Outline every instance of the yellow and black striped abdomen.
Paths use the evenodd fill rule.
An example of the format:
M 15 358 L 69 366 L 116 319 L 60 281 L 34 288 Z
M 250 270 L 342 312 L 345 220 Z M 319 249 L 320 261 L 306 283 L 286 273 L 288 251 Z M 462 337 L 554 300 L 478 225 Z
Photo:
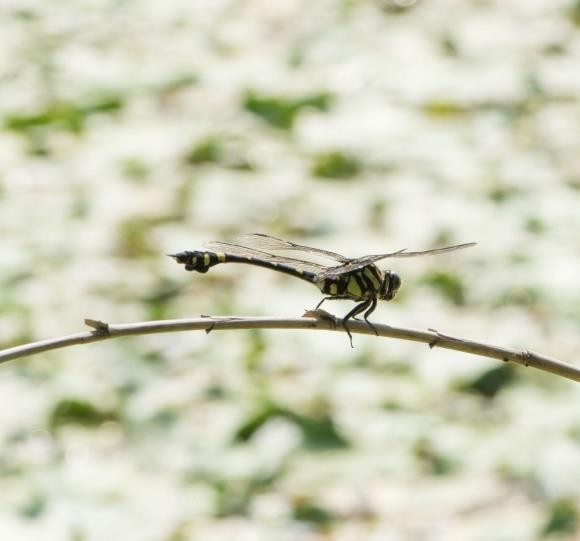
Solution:
M 172 255 L 176 260 L 177 262 L 185 265 L 185 269 L 189 271 L 196 271 L 201 273 L 205 273 L 212 267 L 220 263 L 226 262 L 226 254 L 222 253 L 216 253 L 208 251 L 187 251 Z
M 382 283 L 384 279 L 384 273 L 374 265 L 371 264 L 351 272 L 342 274 L 338 273 L 336 275 L 328 276 L 321 282 L 319 286 L 322 292 L 328 295 L 351 299 L 357 301 L 364 300 L 377 297 L 380 292 Z

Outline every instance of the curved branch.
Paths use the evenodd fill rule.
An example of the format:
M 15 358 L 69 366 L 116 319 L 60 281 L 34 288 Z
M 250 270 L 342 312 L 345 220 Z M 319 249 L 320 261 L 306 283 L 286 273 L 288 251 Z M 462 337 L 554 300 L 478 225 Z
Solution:
M 307 329 L 343 331 L 342 320 L 333 318 L 323 310 L 306 313 L 304 317 L 296 318 L 240 317 L 217 317 L 203 316 L 199 318 L 145 322 L 126 324 L 109 324 L 87 318 L 84 322 L 95 330 L 52 339 L 40 341 L 0 350 L 0 363 L 52 350 L 124 336 L 198 330 L 203 330 L 207 333 L 217 330 L 250 329 Z M 580 369 L 570 364 L 526 350 L 514 350 L 447 335 L 432 329 L 426 331 L 390 326 L 382 324 L 373 324 L 379 336 L 384 337 L 425 343 L 432 347 L 440 347 L 504 361 L 509 361 L 542 370 L 580 383 Z M 375 335 L 374 331 L 364 322 L 349 320 L 349 327 L 352 333 Z

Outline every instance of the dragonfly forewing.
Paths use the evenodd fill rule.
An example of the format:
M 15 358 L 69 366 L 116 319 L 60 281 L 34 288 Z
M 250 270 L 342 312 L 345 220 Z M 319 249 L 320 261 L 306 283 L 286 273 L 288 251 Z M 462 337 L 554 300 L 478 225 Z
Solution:
M 336 261 L 343 263 L 350 261 L 350 259 L 340 254 L 326 250 L 298 244 L 268 235 L 257 233 L 240 235 L 237 239 L 239 244 L 254 248 L 273 251 L 297 251 L 308 254 L 313 254 Z

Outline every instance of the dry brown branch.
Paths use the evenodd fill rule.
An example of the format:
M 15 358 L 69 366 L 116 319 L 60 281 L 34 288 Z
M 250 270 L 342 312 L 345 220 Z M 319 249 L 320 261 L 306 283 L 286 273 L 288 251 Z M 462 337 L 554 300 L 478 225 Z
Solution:
M 191 319 L 168 320 L 122 324 L 110 324 L 95 320 L 88 319 L 84 322 L 94 330 L 47 340 L 40 341 L 0 350 L 0 363 L 56 349 L 124 336 L 198 330 L 213 332 L 220 330 L 247 329 L 310 329 L 343 332 L 341 319 L 334 320 L 309 311 L 305 317 L 294 318 L 242 317 L 213 317 L 207 316 Z M 509 361 L 555 374 L 580 383 L 580 369 L 570 364 L 526 350 L 515 350 L 474 341 L 444 334 L 432 329 L 426 331 L 390 326 L 382 324 L 374 324 L 379 336 L 384 337 L 425 343 L 431 347 L 440 347 L 504 361 Z M 365 322 L 349 321 L 349 327 L 353 333 L 375 335 Z

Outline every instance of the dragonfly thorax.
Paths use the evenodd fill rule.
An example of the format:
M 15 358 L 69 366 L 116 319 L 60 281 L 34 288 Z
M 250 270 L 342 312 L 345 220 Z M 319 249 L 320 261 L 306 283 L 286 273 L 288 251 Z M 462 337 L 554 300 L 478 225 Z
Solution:
M 360 301 L 375 299 L 391 300 L 395 295 L 401 283 L 399 276 L 395 273 L 388 271 L 382 271 L 375 264 L 370 264 L 361 268 L 348 272 L 337 272 L 332 274 L 328 274 L 316 283 L 320 290 L 326 295 Z

